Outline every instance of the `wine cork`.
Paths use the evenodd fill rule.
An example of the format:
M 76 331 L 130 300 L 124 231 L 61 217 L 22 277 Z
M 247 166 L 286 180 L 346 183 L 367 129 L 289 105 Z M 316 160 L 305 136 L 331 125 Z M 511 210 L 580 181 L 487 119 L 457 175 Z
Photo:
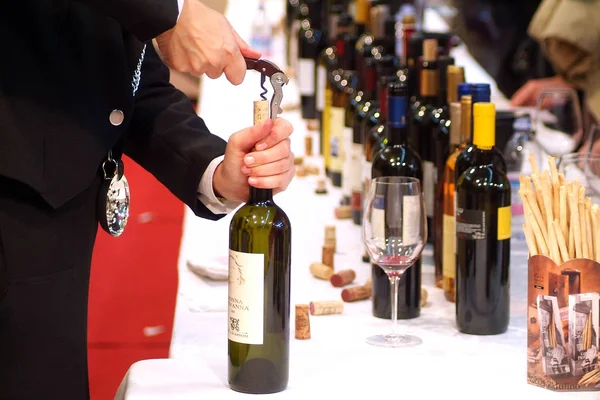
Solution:
M 427 304 L 428 293 L 425 288 L 421 288 L 421 307 L 425 307 L 426 303 Z
M 304 161 L 303 157 L 299 156 L 295 156 L 294 160 L 294 164 L 295 166 L 299 166 L 302 165 Z
M 299 304 L 295 306 L 296 313 L 295 316 L 295 338 L 301 340 L 310 339 L 310 331 L 309 310 L 309 306 L 305 304 Z
M 307 130 L 310 131 L 318 131 L 320 127 L 318 120 L 308 120 L 306 124 L 307 126 Z
M 334 214 L 337 219 L 347 219 L 351 218 L 352 214 L 352 207 L 349 205 L 341 205 L 343 206 L 336 207 L 334 211 Z
M 305 155 L 308 157 L 312 156 L 313 150 L 313 143 L 312 136 L 308 135 L 306 135 L 304 139 L 305 149 Z
M 327 194 L 326 182 L 325 179 L 320 178 L 317 181 L 315 192 L 317 194 Z
M 366 287 L 370 289 L 372 288 L 372 282 L 371 278 L 368 278 L 364 285 Z
M 355 286 L 349 288 L 343 289 L 341 293 L 342 300 L 346 302 L 352 302 L 367 299 L 371 297 L 372 289 L 371 287 L 363 286 Z
M 326 225 L 325 228 L 325 234 L 324 236 L 326 240 L 329 239 L 335 239 L 336 237 L 336 226 L 334 225 Z
M 265 120 L 269 119 L 269 102 L 265 100 L 255 100 L 254 103 L 254 125 L 258 125 L 265 121 Z
M 333 274 L 333 267 L 320 263 L 312 263 L 310 266 L 310 271 L 313 276 L 319 279 L 328 280 L 330 279 Z
M 342 270 L 333 274 L 330 279 L 331 284 L 335 287 L 341 287 L 351 283 L 356 279 L 356 275 L 355 271 L 351 269 Z
M 344 304 L 342 301 L 319 301 L 317 302 L 310 302 L 309 307 L 311 315 L 323 315 L 340 314 L 343 312 Z
M 334 259 L 335 249 L 333 246 L 329 245 L 324 245 L 322 249 L 322 264 L 329 266 L 333 271 L 334 265 Z
M 428 62 L 434 61 L 437 59 L 438 47 L 438 43 L 436 39 L 425 39 L 423 42 L 423 61 Z

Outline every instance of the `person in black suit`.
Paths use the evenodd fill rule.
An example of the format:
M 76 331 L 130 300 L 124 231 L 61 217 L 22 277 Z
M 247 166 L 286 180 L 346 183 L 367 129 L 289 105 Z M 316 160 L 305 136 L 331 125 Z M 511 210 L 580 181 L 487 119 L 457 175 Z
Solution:
M 169 70 L 151 43 L 153 38 L 168 65 L 183 71 L 217 77 L 224 72 L 232 83 L 239 84 L 244 79 L 245 67 L 243 56 L 258 57 L 239 37 L 222 15 L 210 10 L 195 0 L 140 0 L 22 0 L 3 3 L 0 15 L 0 44 L 3 52 L 0 61 L 0 399 L 41 399 L 88 400 L 86 332 L 88 287 L 91 257 L 99 221 L 97 204 L 103 179 L 101 167 L 110 152 L 115 159 L 125 153 L 151 173 L 200 217 L 217 220 L 247 198 L 249 185 L 283 191 L 294 176 L 293 158 L 288 141 L 293 127 L 283 119 L 233 133 L 228 143 L 211 134 L 184 94 L 169 84 Z

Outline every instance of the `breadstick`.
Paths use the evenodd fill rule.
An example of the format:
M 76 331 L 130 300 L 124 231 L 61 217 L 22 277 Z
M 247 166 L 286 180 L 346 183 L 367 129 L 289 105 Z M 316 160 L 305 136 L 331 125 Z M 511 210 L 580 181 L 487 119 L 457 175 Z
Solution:
M 559 217 L 559 189 L 560 183 L 559 185 L 558 171 L 557 171 L 555 158 L 549 155 L 548 160 L 550 175 L 550 182 L 552 187 L 553 201 L 553 212 L 555 217 Z
M 546 212 L 546 218 L 548 233 L 548 245 L 550 253 L 550 257 L 558 264 L 560 264 L 560 253 L 559 253 L 557 241 L 552 224 L 554 219 L 553 214 L 553 209 L 551 195 L 551 189 L 549 183 L 544 180 L 543 184 L 545 191 L 548 195 L 543 197 L 544 205 Z
M 574 225 L 572 223 L 570 224 L 569 225 L 569 231 L 568 246 L 568 250 L 570 259 L 572 259 L 576 258 L 575 241 L 574 229 Z
M 559 178 L 560 185 L 564 185 L 566 180 L 565 176 L 563 172 L 559 172 L 558 176 Z
M 565 238 L 568 238 L 568 228 L 567 209 L 567 205 L 566 186 L 560 186 L 559 191 L 559 211 L 558 215 L 562 233 Z
M 595 254 L 593 237 L 592 228 L 591 205 L 591 199 L 589 196 L 585 201 L 584 208 L 585 206 L 585 214 L 586 232 L 586 236 L 588 244 L 588 259 L 595 259 Z
M 529 251 L 529 256 L 531 257 L 539 254 L 537 248 L 536 242 L 535 239 L 531 225 L 527 224 L 523 224 L 523 228 L 525 236 Z
M 591 208 L 592 220 L 592 224 L 594 240 L 595 256 L 595 260 L 600 263 L 600 225 L 599 206 L 595 203 Z
M 587 231 L 585 217 L 585 188 L 581 185 L 579 188 L 578 207 L 579 214 L 581 235 L 582 247 L 582 258 L 590 258 L 587 236 Z
M 533 231 L 535 238 L 541 238 L 543 237 L 541 233 L 540 227 L 530 211 L 526 216 L 527 220 L 531 227 Z M 543 239 L 537 241 L 538 245 L 539 254 L 544 255 L 550 257 L 549 251 L 545 241 Z
M 570 219 L 573 229 L 573 234 L 575 249 L 575 258 L 583 258 L 583 253 L 581 239 L 581 235 L 579 214 L 579 210 L 575 193 L 573 192 L 569 194 L 569 201 L 571 213 L 571 217 Z
M 538 236 L 537 232 L 535 236 L 537 242 L 541 244 L 538 247 L 539 252 L 543 255 L 548 255 L 547 250 L 548 243 L 547 226 L 541 214 L 536 200 L 532 192 L 526 191 L 522 197 L 524 197 L 523 203 L 525 215 L 532 214 L 531 220 L 533 220 L 528 223 L 531 224 L 536 223 L 540 229 L 540 233 Z
M 530 163 L 532 168 L 533 174 L 537 175 L 539 174 L 539 170 L 537 164 L 533 155 L 533 153 L 530 153 L 529 158 Z
M 561 229 L 560 224 L 558 220 L 554 220 L 553 227 L 554 225 L 554 230 L 556 235 L 557 241 L 561 256 L 563 262 L 569 261 L 569 257 L 568 253 L 564 236 Z

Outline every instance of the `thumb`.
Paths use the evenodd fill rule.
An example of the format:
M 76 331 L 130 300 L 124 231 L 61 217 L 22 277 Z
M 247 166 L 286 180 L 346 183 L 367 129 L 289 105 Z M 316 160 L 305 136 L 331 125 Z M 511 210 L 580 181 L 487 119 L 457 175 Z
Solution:
M 243 152 L 249 152 L 260 141 L 269 135 L 273 127 L 273 122 L 271 119 L 267 119 L 262 123 L 242 130 L 238 132 L 233 136 L 231 141 L 234 148 Z

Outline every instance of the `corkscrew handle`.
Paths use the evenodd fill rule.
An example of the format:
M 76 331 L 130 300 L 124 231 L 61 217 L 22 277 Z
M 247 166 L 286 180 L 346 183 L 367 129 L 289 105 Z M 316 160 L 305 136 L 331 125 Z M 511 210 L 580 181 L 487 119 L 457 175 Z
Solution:
M 264 91 L 261 93 L 261 97 L 266 101 L 265 95 L 268 90 L 264 87 L 264 83 L 267 77 L 269 78 L 274 91 L 270 104 L 270 117 L 273 121 L 277 119 L 278 115 L 282 113 L 281 104 L 283 97 L 283 86 L 289 82 L 289 78 L 285 74 L 279 67 L 270 61 L 261 59 L 255 59 L 245 58 L 247 69 L 257 71 L 261 73 L 261 87 Z

